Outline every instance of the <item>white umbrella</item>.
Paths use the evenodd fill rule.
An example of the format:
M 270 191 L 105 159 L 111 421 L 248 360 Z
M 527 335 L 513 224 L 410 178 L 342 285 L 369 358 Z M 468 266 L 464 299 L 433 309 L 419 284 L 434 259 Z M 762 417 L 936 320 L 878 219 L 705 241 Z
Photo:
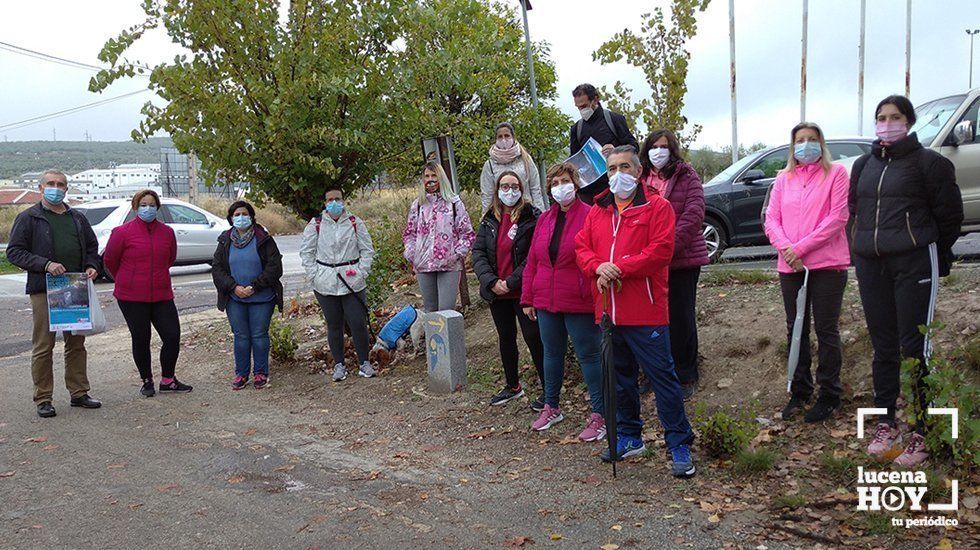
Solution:
M 804 266 L 804 279 L 803 284 L 798 293 L 796 303 L 796 314 L 794 322 L 791 342 L 788 359 L 787 370 L 787 392 L 791 392 L 791 385 L 799 360 L 800 349 L 802 338 L 802 334 L 806 310 L 807 290 L 809 273 L 809 269 Z

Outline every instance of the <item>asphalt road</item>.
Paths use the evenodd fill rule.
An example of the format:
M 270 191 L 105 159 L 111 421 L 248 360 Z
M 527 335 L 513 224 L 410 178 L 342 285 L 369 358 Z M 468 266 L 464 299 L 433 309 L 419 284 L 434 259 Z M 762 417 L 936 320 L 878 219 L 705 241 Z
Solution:
M 0 357 L 8 357 L 29 350 L 31 346 L 31 310 L 24 292 L 25 274 L 0 275 L 0 311 L 5 312 L 0 318 Z M 175 299 L 180 314 L 189 314 L 215 307 L 216 299 L 208 265 L 172 268 Z M 726 250 L 721 263 L 709 266 L 707 270 L 732 268 L 746 270 L 774 268 L 775 250 L 768 246 L 734 248 Z M 284 284 L 286 297 L 307 290 L 298 254 L 301 239 L 299 235 L 277 237 L 277 242 L 284 257 Z M 113 284 L 101 283 L 96 286 L 110 326 L 124 326 L 124 320 L 112 296 Z M 967 261 L 980 261 L 980 233 L 961 237 L 954 247 L 954 252 Z

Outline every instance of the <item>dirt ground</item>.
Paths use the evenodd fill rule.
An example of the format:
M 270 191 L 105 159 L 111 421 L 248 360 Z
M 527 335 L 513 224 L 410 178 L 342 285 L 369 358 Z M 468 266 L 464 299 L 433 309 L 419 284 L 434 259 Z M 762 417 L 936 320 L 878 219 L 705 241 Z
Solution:
M 643 405 L 649 455 L 620 465 L 617 479 L 597 457 L 602 445 L 576 442 L 585 421 L 588 400 L 580 376 L 571 371 L 563 399 L 566 421 L 541 434 L 528 428 L 535 417 L 524 402 L 493 409 L 486 402 L 502 381 L 494 331 L 486 308 L 476 303 L 466 315 L 470 385 L 465 391 L 448 396 L 432 396 L 426 389 L 423 358 L 401 359 L 372 380 L 351 376 L 343 383 L 330 383 L 324 370 L 325 331 L 313 308 L 300 306 L 288 322 L 296 328 L 301 343 L 296 362 L 273 366 L 271 389 L 230 391 L 232 338 L 222 314 L 208 311 L 185 319 L 179 378 L 196 386 L 190 395 L 138 398 L 138 379 L 128 354 L 128 335 L 123 328 L 89 339 L 93 395 L 107 402 L 98 412 L 69 408 L 63 387 L 56 390 L 57 419 L 37 419 L 30 401 L 29 355 L 0 360 L 0 539 L 3 547 L 156 547 L 317 548 L 442 547 L 733 548 L 841 546 L 931 548 L 948 538 L 956 548 L 976 543 L 977 511 L 961 505 L 958 529 L 897 529 L 878 516 L 854 511 L 854 472 L 829 471 L 824 456 L 867 464 L 854 433 L 856 406 L 870 406 L 870 348 L 853 280 L 849 283 L 843 316 L 845 405 L 835 418 L 817 426 L 783 422 L 777 415 L 785 401 L 785 329 L 777 284 L 703 283 L 698 293 L 703 379 L 688 413 L 722 410 L 756 419 L 762 429 L 754 444 L 776 452 L 774 467 L 753 477 L 736 474 L 730 462 L 707 459 L 694 447 L 699 475 L 689 481 L 672 479 L 651 397 Z M 978 336 L 980 269 L 957 268 L 955 278 L 941 289 L 937 316 L 948 326 L 937 340 L 937 350 L 961 346 Z M 978 493 L 976 479 L 960 480 L 960 502 Z M 392 295 L 391 307 L 416 300 L 409 286 Z M 525 367 L 523 377 L 532 398 L 541 390 L 531 368 Z

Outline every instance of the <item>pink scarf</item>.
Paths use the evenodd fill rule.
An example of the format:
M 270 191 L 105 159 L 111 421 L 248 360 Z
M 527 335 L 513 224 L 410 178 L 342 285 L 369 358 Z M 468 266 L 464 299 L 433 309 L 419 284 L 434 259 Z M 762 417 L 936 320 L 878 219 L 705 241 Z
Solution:
M 514 145 L 507 149 L 499 149 L 495 143 L 490 149 L 489 152 L 490 159 L 499 164 L 509 164 L 521 156 L 522 149 L 520 144 L 515 140 Z

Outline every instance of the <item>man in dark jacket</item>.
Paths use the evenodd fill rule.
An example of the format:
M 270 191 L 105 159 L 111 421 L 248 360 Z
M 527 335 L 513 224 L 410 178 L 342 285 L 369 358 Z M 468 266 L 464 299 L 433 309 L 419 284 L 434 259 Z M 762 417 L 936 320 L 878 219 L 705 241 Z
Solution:
M 53 376 L 53 352 L 56 334 L 49 330 L 46 274 L 56 276 L 71 272 L 84 272 L 92 280 L 98 275 L 100 264 L 97 239 L 88 221 L 82 213 L 71 209 L 64 201 L 68 185 L 66 174 L 56 170 L 48 170 L 41 174 L 38 185 L 43 197 L 39 203 L 19 214 L 14 222 L 6 253 L 10 262 L 28 272 L 26 291 L 31 300 L 33 323 L 32 373 L 34 386 L 34 399 L 38 415 L 44 418 L 56 416 L 52 401 L 54 381 Z M 102 403 L 88 396 L 90 388 L 87 376 L 87 355 L 84 336 L 64 331 L 66 384 L 71 396 L 71 407 L 100 408 Z
M 570 155 L 576 154 L 591 137 L 601 145 L 603 155 L 608 156 L 617 146 L 630 145 L 636 150 L 640 150 L 638 144 L 623 115 L 604 109 L 600 104 L 597 90 L 592 84 L 581 84 L 573 90 L 574 103 L 582 118 L 570 127 Z M 592 204 L 594 197 L 608 189 L 608 175 L 603 174 L 598 180 L 582 188 L 578 196 L 588 204 Z

